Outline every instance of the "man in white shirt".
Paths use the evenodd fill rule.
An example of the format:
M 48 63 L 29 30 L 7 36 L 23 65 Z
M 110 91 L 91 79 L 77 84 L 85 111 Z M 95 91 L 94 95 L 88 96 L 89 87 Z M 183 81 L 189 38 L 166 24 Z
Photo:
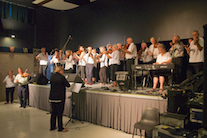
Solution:
M 138 57 L 141 62 L 145 64 L 150 63 L 148 62 L 152 61 L 152 57 L 149 53 L 149 48 L 148 48 L 146 43 L 144 42 L 142 42 L 141 45 L 141 50 L 139 50 L 138 55 L 140 57 Z
M 39 67 L 39 73 L 44 75 L 45 77 L 46 75 L 46 70 L 48 63 L 48 53 L 47 53 L 45 48 L 43 48 L 45 47 L 41 48 L 41 53 L 39 53 L 36 57 L 37 60 L 38 58 L 40 66 Z
M 20 68 L 18 68 L 18 73 L 15 78 L 14 83 L 17 83 L 18 85 L 18 93 L 20 104 L 20 109 L 21 107 L 26 108 L 28 96 L 28 83 L 29 83 L 28 81 L 30 74 L 24 73 L 22 69 Z
M 88 52 L 83 58 L 83 59 L 86 63 L 86 72 L 87 84 L 92 85 L 93 82 L 92 81 L 93 72 L 94 62 L 93 58 L 94 56 L 92 52 L 92 47 L 89 47 L 87 48 Z
M 189 47 L 185 49 L 188 51 L 190 57 L 189 58 L 189 63 L 188 68 L 187 77 L 189 77 L 203 70 L 204 54 L 204 39 L 201 37 L 199 37 L 199 34 L 197 30 L 195 30 L 195 32 L 194 30 L 192 34 L 193 38 L 193 41 L 191 42 Z
M 106 51 L 104 46 L 103 46 L 99 48 L 100 50 L 100 51 L 99 55 L 102 52 L 102 55 L 99 60 L 100 64 L 100 68 L 99 75 L 101 83 L 99 84 L 104 85 L 106 84 L 107 77 L 106 74 L 106 68 L 108 65 L 108 57 L 105 55 L 107 54 L 103 54 L 104 53 L 106 52 L 104 51 Z
M 173 62 L 175 66 L 174 73 L 175 73 L 173 79 L 175 79 L 174 82 L 178 84 L 184 80 L 184 75 L 182 75 L 183 71 L 183 67 L 184 55 L 184 51 L 183 42 L 180 41 L 180 37 L 177 35 L 176 34 L 173 38 L 172 42 L 170 42 L 171 48 L 170 47 L 169 52 L 172 56 L 172 64 Z
M 119 49 L 120 60 L 120 64 L 118 70 L 120 71 L 124 71 L 124 70 L 125 62 L 124 64 L 125 59 L 124 61 L 125 56 L 124 52 L 123 52 L 121 43 L 117 43 L 118 51 Z
M 149 53 L 152 57 L 152 59 L 151 63 L 157 62 L 156 61 L 158 54 L 159 56 L 159 51 L 157 46 L 158 44 L 154 37 L 151 37 L 150 40 L 151 44 L 152 43 L 149 47 Z
M 116 44 L 115 43 L 112 47 L 112 51 L 114 51 L 110 54 L 106 54 L 109 59 L 110 57 L 111 64 L 111 68 L 110 66 L 111 70 L 111 76 L 113 83 L 114 84 L 110 86 L 113 87 L 118 86 L 117 81 L 116 83 L 115 73 L 118 69 L 118 65 L 120 65 L 120 54 L 118 50 L 118 48 Z
M 133 65 L 136 57 L 137 57 L 137 46 L 133 43 L 133 39 L 129 37 L 128 39 L 127 37 L 127 44 L 129 45 L 128 49 L 123 49 L 124 53 L 125 51 L 126 66 L 127 71 L 129 76 L 130 76 L 130 80 L 132 78 L 131 74 L 132 75 L 131 65 Z M 132 89 L 131 81 L 129 81 L 129 88 Z

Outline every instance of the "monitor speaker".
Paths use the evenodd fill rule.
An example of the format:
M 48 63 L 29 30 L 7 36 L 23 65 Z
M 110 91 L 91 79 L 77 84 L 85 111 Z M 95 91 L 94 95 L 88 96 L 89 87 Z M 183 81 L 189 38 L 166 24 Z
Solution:
M 116 80 L 121 90 L 128 90 L 129 89 L 128 85 L 129 86 L 128 84 L 129 82 L 128 76 L 128 72 L 124 71 L 117 71 L 119 72 L 115 72 L 116 76 Z
M 31 78 L 29 82 L 33 83 L 34 82 L 41 85 L 45 85 L 48 84 L 48 79 L 43 75 L 39 73 L 35 74 L 33 74 L 32 73 Z
M 74 73 L 65 73 L 64 75 L 66 78 L 68 82 L 81 83 L 83 83 L 83 81 L 80 76 Z

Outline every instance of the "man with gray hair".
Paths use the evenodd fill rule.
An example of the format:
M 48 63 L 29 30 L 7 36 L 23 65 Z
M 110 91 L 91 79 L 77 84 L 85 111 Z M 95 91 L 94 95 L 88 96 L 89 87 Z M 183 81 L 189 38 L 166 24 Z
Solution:
M 46 75 L 46 70 L 48 63 L 48 53 L 47 53 L 45 48 L 43 46 L 41 49 L 41 53 L 39 53 L 36 57 L 37 60 L 38 58 L 39 62 L 39 66 L 40 64 L 39 69 L 39 73 L 44 75 L 45 77 Z
M 172 42 L 170 42 L 171 49 L 170 47 L 169 52 L 172 56 L 172 63 L 174 63 L 175 67 L 175 71 L 174 69 L 175 73 L 173 79 L 176 79 L 174 80 L 173 81 L 178 84 L 183 81 L 184 75 L 182 75 L 183 71 L 182 72 L 183 67 L 184 55 L 184 51 L 183 42 L 180 41 L 180 37 L 177 35 L 176 34 L 173 38 Z

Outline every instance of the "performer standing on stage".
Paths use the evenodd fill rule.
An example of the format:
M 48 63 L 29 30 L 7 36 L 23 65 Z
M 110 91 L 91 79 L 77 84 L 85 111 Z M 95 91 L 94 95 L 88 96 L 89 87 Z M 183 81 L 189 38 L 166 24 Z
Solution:
M 118 65 L 120 65 L 120 54 L 118 48 L 116 44 L 115 43 L 112 47 L 112 51 L 114 51 L 110 54 L 106 54 L 109 59 L 110 57 L 111 64 L 111 68 L 110 66 L 111 70 L 111 76 L 113 83 L 111 86 L 112 87 L 118 86 L 118 85 L 116 81 L 116 79 L 115 75 L 116 77 L 115 73 L 118 69 Z
M 199 34 L 197 30 L 195 30 L 195 32 L 194 30 L 192 34 L 193 38 L 193 41 L 191 42 L 189 47 L 185 49 L 188 51 L 190 57 L 189 58 L 189 62 L 187 76 L 188 78 L 193 75 L 203 70 L 204 54 L 204 39 L 201 37 L 199 37 Z
M 106 70 L 106 69 L 108 65 L 108 57 L 104 54 L 106 51 L 104 46 L 103 46 L 99 48 L 100 50 L 100 51 L 99 55 L 98 55 L 100 59 L 99 60 L 100 64 L 100 68 L 99 75 L 101 83 L 99 84 L 104 85 L 105 85 L 107 81 Z
M 183 81 L 184 75 L 182 75 L 183 64 L 184 56 L 184 51 L 183 42 L 180 41 L 180 37 L 177 35 L 176 34 L 173 38 L 172 42 L 170 42 L 171 49 L 170 47 L 169 52 L 171 53 L 172 57 L 172 63 L 176 64 L 175 65 L 175 70 L 174 70 L 176 74 L 174 75 L 176 76 L 172 78 L 177 79 L 174 81 L 178 84 Z
M 18 73 L 15 78 L 14 83 L 18 83 L 18 93 L 20 104 L 20 109 L 21 107 L 26 108 L 28 96 L 28 82 L 29 84 L 28 80 L 30 76 L 31 75 L 25 72 L 23 72 L 22 68 L 18 68 Z
M 92 49 L 92 52 L 94 56 L 93 58 L 94 62 L 93 75 L 92 79 L 93 83 L 98 82 L 98 72 L 97 59 L 97 55 L 98 55 L 96 51 L 96 49 Z
M 110 64 L 110 60 L 108 57 L 107 61 L 108 59 L 108 64 L 107 62 L 108 66 L 106 69 L 107 81 L 109 84 L 111 80 L 111 74 L 110 74 L 111 72 L 110 68 L 111 62 Z M 106 47 L 107 51 L 105 52 L 109 53 L 113 51 L 112 50 L 111 44 L 107 44 Z
M 117 45 L 119 52 L 120 60 L 120 64 L 118 68 L 118 71 L 124 71 L 124 67 L 125 63 L 124 64 L 125 53 L 123 52 L 121 43 L 117 43 Z
M 53 69 L 55 70 L 56 66 L 57 67 L 62 65 L 58 62 L 60 62 L 59 51 L 57 50 L 55 50 L 55 54 L 54 55 L 50 61 L 50 64 L 54 63 Z
M 52 75 L 50 79 L 51 87 L 50 91 L 49 100 L 51 103 L 52 110 L 51 115 L 50 126 L 50 130 L 54 130 L 57 129 L 56 126 L 56 116 L 58 119 L 58 131 L 65 132 L 69 131 L 68 130 L 63 128 L 62 121 L 62 117 L 64 109 L 65 104 L 66 92 L 66 88 L 64 87 L 70 87 L 70 85 L 66 79 L 63 75 L 64 73 L 64 69 L 60 66 L 56 68 L 53 75 Z
M 168 52 L 166 52 L 166 48 L 165 48 L 164 44 L 160 44 L 159 43 L 158 48 L 160 54 L 157 57 L 156 63 L 152 63 L 155 65 L 160 64 L 167 64 L 172 62 L 172 58 L 170 53 Z M 159 80 L 160 83 L 160 86 L 159 93 L 162 93 L 163 91 L 163 87 L 165 79 L 164 76 L 166 73 L 165 71 L 159 70 L 155 70 L 157 71 L 152 71 L 154 77 L 153 78 L 153 89 L 150 91 L 156 91 L 156 88 Z
M 157 46 L 158 44 L 158 43 L 153 36 L 152 38 L 151 36 L 150 41 L 152 43 L 149 47 L 149 53 L 152 57 L 152 61 L 149 63 L 153 63 L 156 62 L 157 56 L 159 55 L 159 51 Z
M 127 49 L 124 48 L 123 50 L 126 54 L 125 53 L 126 63 L 126 67 L 129 77 L 130 75 L 130 80 L 131 80 L 132 76 L 131 64 L 132 65 L 133 65 L 136 57 L 137 57 L 137 48 L 135 44 L 133 43 L 133 39 L 129 37 L 128 39 L 127 37 L 127 44 L 129 45 Z M 132 89 L 132 85 L 131 81 L 129 83 L 129 88 Z
M 63 62 L 65 63 L 65 73 L 72 73 L 73 69 L 73 65 L 72 61 L 73 61 L 72 51 L 71 50 L 67 50 L 65 51 L 66 55 L 66 56 Z
M 44 75 L 45 77 L 46 75 L 46 70 L 48 63 L 48 53 L 47 53 L 45 48 L 43 48 L 45 47 L 41 48 L 41 53 L 36 56 L 36 59 L 40 60 L 39 61 L 40 66 L 39 67 L 39 73 Z
M 10 94 L 11 105 L 13 102 L 13 96 L 15 88 L 15 86 L 16 86 L 14 82 L 15 76 L 14 74 L 13 76 L 13 71 L 9 70 L 8 73 L 8 74 L 3 81 L 3 83 L 6 83 L 6 103 L 4 104 L 8 104 L 9 102 L 9 92 Z
M 152 61 L 152 56 L 148 53 L 150 52 L 148 46 L 147 48 L 147 44 L 144 42 L 141 43 L 141 48 L 138 52 L 138 57 L 140 61 L 141 62 L 145 64 L 150 63 L 148 62 Z
M 86 72 L 87 84 L 92 85 L 92 80 L 93 72 L 94 62 L 93 58 L 94 56 L 92 52 L 92 47 L 88 47 L 87 49 L 88 53 L 83 57 L 83 59 L 86 63 Z
M 79 60 L 78 63 L 78 69 L 77 73 L 81 78 L 83 81 L 84 83 L 85 81 L 85 71 L 86 63 L 83 59 L 83 57 L 84 57 L 86 53 L 84 47 L 83 46 L 79 46 L 79 51 L 76 51 L 78 52 L 73 54 L 75 54 L 77 59 Z

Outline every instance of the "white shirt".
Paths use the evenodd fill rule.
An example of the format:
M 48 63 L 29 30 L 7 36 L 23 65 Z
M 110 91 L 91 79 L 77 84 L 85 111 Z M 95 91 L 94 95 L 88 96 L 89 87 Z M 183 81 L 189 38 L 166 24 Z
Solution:
M 40 58 L 40 65 L 47 65 L 48 63 L 48 58 L 47 58 L 42 54 L 44 53 L 40 53 L 36 56 Z M 48 53 L 46 51 L 46 56 L 48 56 Z
M 156 62 L 160 64 L 169 60 L 172 59 L 171 54 L 168 52 L 167 52 L 162 56 L 160 53 L 157 57 Z
M 15 78 L 14 83 L 18 83 L 19 83 L 20 87 L 22 85 L 24 85 L 28 84 L 28 77 L 21 77 L 21 74 L 17 74 Z M 18 82 L 17 81 L 18 79 Z
M 136 45 L 132 42 L 129 46 L 127 50 L 131 53 L 130 54 L 126 53 L 125 56 L 126 59 L 130 59 L 138 57 L 137 56 L 137 49 Z
M 105 67 L 103 66 L 107 67 L 108 66 L 108 62 L 106 61 L 108 61 L 108 57 L 104 54 L 103 54 L 99 61 L 100 61 L 100 68 Z
M 79 61 L 78 65 L 81 66 L 86 66 L 86 63 L 83 59 L 86 53 L 84 50 L 83 52 L 81 52 L 80 58 L 82 55 L 82 59 L 79 59 Z
M 149 49 L 150 48 L 146 47 L 145 51 L 143 51 L 141 55 L 141 59 L 139 59 L 145 63 L 152 61 L 152 57 L 149 53 L 148 55 Z
M 90 57 L 88 53 L 83 57 L 85 60 L 86 64 L 94 64 L 94 60 Z M 92 52 L 91 54 L 94 56 L 94 54 Z
M 182 57 L 184 56 L 184 51 L 183 42 L 180 41 L 180 43 L 174 44 L 174 49 L 172 49 L 172 46 L 169 50 L 169 51 L 172 55 L 173 58 Z
M 52 63 L 59 63 L 59 61 L 57 57 L 56 59 L 56 55 L 54 55 L 51 60 Z
M 200 52 L 198 49 L 197 45 L 194 44 L 194 42 L 193 40 L 190 44 L 190 53 L 189 57 L 190 55 L 189 62 L 190 63 L 204 62 L 204 39 L 201 37 L 199 37 L 198 42 L 201 47 L 203 47 L 203 48 Z
M 120 54 L 118 50 L 113 51 L 111 54 L 108 55 L 112 57 L 110 58 L 111 60 L 111 65 L 114 64 L 120 65 Z
M 158 48 L 154 48 L 154 45 L 152 43 L 149 47 L 149 52 L 152 52 L 153 54 L 153 58 L 156 59 L 159 54 L 159 52 Z
M 73 69 L 73 56 L 71 54 L 68 59 L 67 57 L 64 61 L 65 63 L 65 70 Z
M 9 75 L 7 75 L 4 80 L 6 83 L 6 88 L 8 88 L 15 87 L 15 83 L 10 80 Z M 15 79 L 15 75 L 13 75 L 12 79 L 14 80 Z

